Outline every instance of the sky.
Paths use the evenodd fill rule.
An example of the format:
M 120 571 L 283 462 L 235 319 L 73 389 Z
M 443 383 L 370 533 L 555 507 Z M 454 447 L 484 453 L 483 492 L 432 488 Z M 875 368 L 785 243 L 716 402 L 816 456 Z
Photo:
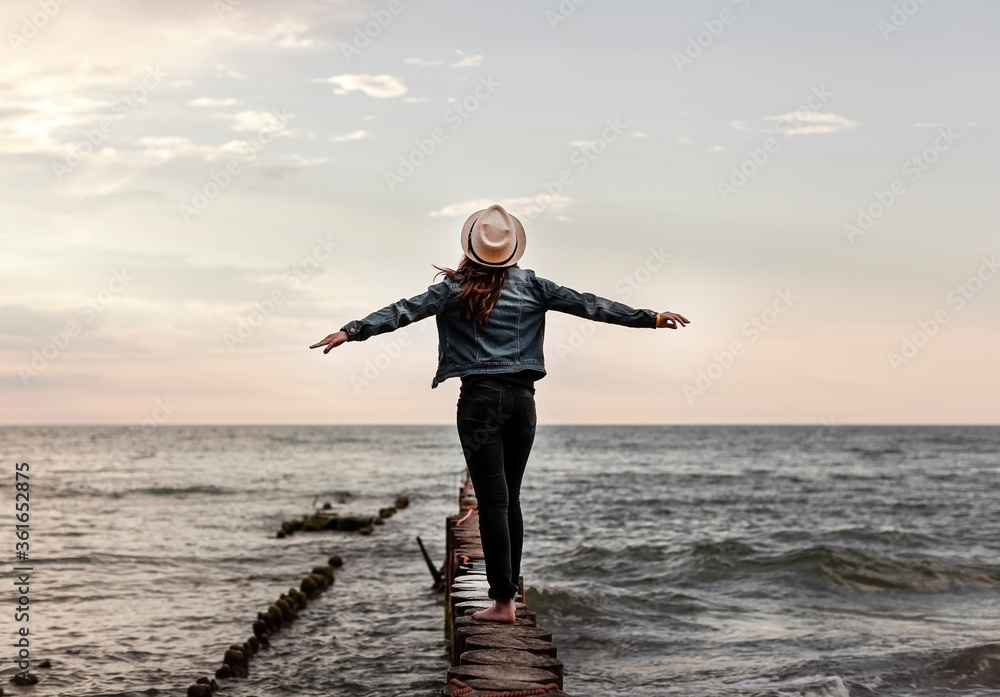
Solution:
M 528 241 L 520 266 L 562 285 L 641 308 L 682 313 L 692 324 L 682 329 L 634 329 L 548 312 L 545 337 L 546 377 L 535 384 L 539 423 L 998 424 L 1000 265 L 997 128 L 1000 6 L 987 0 L 807 3 L 789 0 L 631 1 L 185 0 L 154 2 L 8 0 L 0 15 L 0 424 L 380 423 L 454 424 L 459 379 L 429 388 L 438 363 L 434 318 L 324 353 L 307 347 L 349 322 L 436 284 L 434 265 L 453 268 L 460 262 L 460 225 L 474 211 L 498 202 L 523 221 Z

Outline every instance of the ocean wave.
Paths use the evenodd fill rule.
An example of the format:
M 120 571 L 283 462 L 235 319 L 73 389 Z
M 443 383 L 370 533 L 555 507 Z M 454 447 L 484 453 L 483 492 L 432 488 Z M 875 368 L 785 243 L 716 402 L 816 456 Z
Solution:
M 603 613 L 598 610 L 599 591 L 595 589 L 587 591 L 562 587 L 540 587 L 532 586 L 525 588 L 529 608 L 537 613 L 545 616 L 585 618 L 589 621 L 600 620 L 610 623 L 606 618 L 602 618 Z
M 844 591 L 867 593 L 887 592 L 941 593 L 964 589 L 1000 589 L 1000 565 L 963 564 L 939 559 L 894 556 L 899 550 L 924 545 L 931 541 L 926 536 L 892 531 L 870 532 L 852 529 L 825 536 L 842 539 L 852 545 L 814 544 L 779 553 L 762 550 L 736 538 L 697 543 L 679 550 L 649 543 L 620 546 L 581 544 L 560 559 L 559 572 L 569 578 L 611 576 L 617 586 L 629 587 L 666 581 L 684 587 L 709 583 L 741 580 L 770 583 L 780 580 L 792 586 L 817 585 Z
M 943 683 L 950 686 L 1000 688 L 1000 644 L 992 643 L 959 650 L 931 664 L 925 669 L 918 672 L 917 679 Z
M 648 631 L 639 638 L 617 635 L 622 623 L 636 617 L 644 617 L 653 612 L 663 618 L 659 629 L 669 627 L 677 631 L 694 627 L 695 623 L 684 617 L 704 611 L 704 601 L 683 593 L 662 590 L 654 595 L 648 594 L 638 595 L 601 584 L 591 583 L 574 583 L 565 585 L 525 586 L 528 608 L 547 618 L 572 618 L 573 622 L 585 625 L 590 633 L 596 627 L 607 627 L 612 629 L 607 638 L 620 647 L 632 640 L 641 641 L 642 650 L 648 650 L 655 639 Z
M 122 495 L 140 495 L 174 497 L 184 497 L 196 495 L 207 495 L 211 496 L 230 495 L 237 492 L 232 489 L 210 485 L 195 485 L 191 486 L 180 487 L 162 486 L 142 487 L 131 489 L 127 489 L 121 492 Z
M 863 592 L 886 591 L 909 591 L 927 593 L 943 592 L 963 588 L 1000 588 L 1000 568 L 954 564 L 938 560 L 902 560 L 868 554 L 854 549 L 824 546 L 820 545 L 754 562 L 765 569 L 805 573 L 838 587 Z
M 841 676 L 814 675 L 794 678 L 774 682 L 757 679 L 742 681 L 725 686 L 725 692 L 756 697 L 853 697 Z
M 901 455 L 905 454 L 903 450 L 897 447 L 891 446 L 866 448 L 861 446 L 848 446 L 843 448 L 844 452 L 850 453 L 861 456 L 868 459 L 874 459 L 889 455 Z
M 908 692 L 922 695 L 943 692 L 960 692 L 965 694 L 967 690 L 976 690 L 975 694 L 983 694 L 977 690 L 1000 688 L 1000 643 L 988 643 L 957 649 L 921 654 L 897 655 L 896 661 L 904 661 L 910 666 L 903 670 L 892 671 L 880 677 L 878 688 L 883 689 L 898 686 L 908 688 Z

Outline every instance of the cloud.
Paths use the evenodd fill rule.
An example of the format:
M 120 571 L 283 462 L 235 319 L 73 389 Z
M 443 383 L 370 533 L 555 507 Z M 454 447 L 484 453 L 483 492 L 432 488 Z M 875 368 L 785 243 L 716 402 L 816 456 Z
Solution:
M 647 138 L 648 136 L 647 132 L 636 131 L 631 134 L 631 137 L 636 138 Z
M 721 152 L 725 151 L 725 147 L 724 147 L 720 145 L 716 145 L 709 148 L 710 153 L 711 152 Z
M 751 130 L 751 124 L 745 121 L 739 120 L 732 120 L 729 124 L 732 129 L 738 131 L 747 131 Z
M 463 56 L 461 60 L 449 64 L 448 67 L 453 68 L 477 67 L 483 62 L 484 54 L 476 54 L 474 55 L 466 54 L 459 50 L 456 50 L 457 53 Z
M 437 210 L 427 213 L 431 217 L 465 218 L 475 212 L 487 208 L 491 205 L 498 203 L 515 216 L 525 216 L 525 220 L 538 217 L 538 211 L 552 214 L 557 217 L 575 200 L 570 197 L 559 195 L 552 196 L 540 193 L 534 196 L 516 197 L 503 199 L 499 201 L 490 199 L 479 199 L 447 205 Z
M 217 78 L 246 79 L 245 75 L 236 70 L 232 69 L 221 63 L 217 63 L 214 67 L 214 76 Z
M 252 32 L 245 31 L 226 34 L 218 34 L 214 36 L 222 36 L 242 42 L 273 43 L 284 48 L 299 48 L 312 46 L 314 42 L 312 38 L 304 38 L 303 35 L 311 29 L 311 24 L 299 18 L 283 17 Z
M 107 147 L 94 152 L 85 158 L 77 170 L 68 175 L 63 183 L 66 193 L 84 197 L 104 196 L 114 192 L 148 170 L 182 158 L 187 158 L 211 162 L 234 159 L 251 164 L 253 168 L 266 176 L 288 177 L 306 167 L 324 161 L 319 158 L 307 158 L 297 155 L 288 155 L 273 162 L 261 163 L 255 151 L 260 145 L 254 145 L 253 140 L 235 139 L 216 145 L 204 145 L 195 143 L 183 136 L 144 136 L 134 140 L 128 149 Z
M 33 340 L 37 337 L 43 337 L 48 332 L 65 327 L 67 321 L 66 312 L 45 311 L 35 310 L 19 305 L 8 305 L 0 306 L 0 337 L 4 337 L 3 346 L 8 347 L 14 344 L 13 337 L 27 337 Z M 81 325 L 84 330 L 94 328 L 90 325 Z
M 200 107 L 220 107 L 236 105 L 239 101 L 233 98 L 217 99 L 209 97 L 200 97 L 202 98 L 193 99 L 188 102 L 188 105 Z
M 855 129 L 859 123 L 841 115 L 808 111 L 800 111 L 774 116 L 763 117 L 767 121 L 772 121 L 776 123 L 776 130 L 783 131 L 787 138 L 796 135 L 819 134 L 826 134 Z
M 327 162 L 329 158 L 317 157 L 311 158 L 295 154 L 281 157 L 274 161 L 254 166 L 253 171 L 266 177 L 274 179 L 290 179 L 305 169 Z
M 403 58 L 403 64 L 416 65 L 422 67 L 432 67 L 444 64 L 444 60 L 438 60 L 424 59 L 417 57 Z
M 371 133 L 365 130 L 356 130 L 356 131 L 346 134 L 335 136 L 331 136 L 330 140 L 334 142 L 346 142 L 359 140 L 372 137 Z
M 409 90 L 400 79 L 388 74 L 371 75 L 367 74 L 342 74 L 323 79 L 314 79 L 313 82 L 323 82 L 336 85 L 333 92 L 338 95 L 343 95 L 353 91 L 360 91 L 368 96 L 379 98 L 389 98 L 401 96 Z
M 132 87 L 148 70 L 148 65 L 118 65 L 90 60 L 71 62 L 62 59 L 46 65 L 38 62 L 20 61 L 5 64 L 0 70 L 0 95 L 15 95 L 20 99 L 51 98 L 59 95 L 69 97 L 74 93 L 88 88 L 115 85 Z
M 135 143 L 142 147 L 132 153 L 122 152 L 122 156 L 135 155 L 145 161 L 158 164 L 182 157 L 196 158 L 211 161 L 242 154 L 248 143 L 243 140 L 232 140 L 220 145 L 198 145 L 191 142 L 188 138 L 180 136 L 147 136 L 136 139 Z
M 676 139 L 677 142 L 683 144 L 691 144 L 695 142 L 695 141 L 689 138 L 681 136 L 678 136 Z
M 273 112 L 249 110 L 237 113 L 232 117 L 234 121 L 233 130 L 240 131 L 270 132 L 279 137 L 289 137 L 297 132 L 287 128 L 288 122 L 295 117 L 291 114 L 277 114 Z
M 941 122 L 917 122 L 912 124 L 912 128 L 944 128 L 948 126 L 948 124 Z M 965 127 L 975 127 L 978 123 L 975 121 L 962 124 Z
M 66 144 L 60 133 L 65 134 L 65 129 L 72 128 L 73 140 L 83 140 L 81 127 L 104 118 L 111 118 L 114 126 L 123 117 L 111 111 L 112 103 L 104 100 L 98 100 L 57 93 L 46 99 L 5 100 L 0 107 L 0 152 L 11 154 L 35 154 L 53 156 L 65 154 Z

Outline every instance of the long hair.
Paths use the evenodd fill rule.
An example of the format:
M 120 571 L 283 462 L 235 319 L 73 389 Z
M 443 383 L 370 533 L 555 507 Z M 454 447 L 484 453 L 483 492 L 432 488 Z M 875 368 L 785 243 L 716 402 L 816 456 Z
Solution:
M 478 263 L 463 255 L 456 271 L 432 265 L 440 271 L 434 277 L 445 274 L 454 282 L 465 285 L 456 299 L 462 308 L 464 318 L 473 320 L 480 325 L 485 324 L 507 280 L 509 269 L 517 264 L 504 267 L 489 267 Z

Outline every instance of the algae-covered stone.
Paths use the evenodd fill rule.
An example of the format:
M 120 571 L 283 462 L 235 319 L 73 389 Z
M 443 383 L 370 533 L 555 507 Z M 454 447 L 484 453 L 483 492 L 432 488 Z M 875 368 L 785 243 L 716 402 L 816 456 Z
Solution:
M 334 568 L 330 565 L 325 565 L 323 566 L 318 566 L 313 568 L 311 573 L 316 574 L 322 575 L 328 578 L 330 582 L 334 582 Z
M 334 555 L 328 558 L 328 563 L 335 568 L 342 566 L 344 562 L 340 555 Z
M 327 518 L 326 523 L 324 529 L 329 530 L 339 530 L 339 518 L 335 515 Z
M 406 508 L 409 504 L 409 497 L 406 495 L 401 495 L 396 498 L 395 505 L 396 509 L 401 509 Z
M 351 532 L 356 531 L 362 527 L 363 523 L 359 517 L 355 516 L 346 516 L 338 519 L 338 529 L 344 531 Z
M 249 661 L 247 656 L 243 651 L 241 647 L 234 646 L 227 650 L 224 656 L 223 662 L 230 666 L 233 676 L 238 677 L 247 677 L 249 672 Z
M 274 626 L 280 629 L 284 623 L 283 615 L 280 609 L 277 605 L 271 605 L 268 610 L 268 616 Z
M 301 589 L 308 597 L 313 598 L 317 595 L 319 588 L 313 575 L 310 575 L 303 579 L 300 585 Z
M 327 518 L 320 516 L 311 516 L 303 519 L 301 526 L 302 530 L 305 532 L 322 530 L 326 528 L 327 522 Z
M 196 680 L 196 684 L 206 684 L 210 686 L 213 690 L 213 691 L 218 689 L 217 685 L 214 680 L 206 677 L 201 677 Z
M 292 588 L 288 592 L 292 599 L 293 607 L 300 610 L 306 608 L 308 599 L 306 595 L 298 589 Z
M 284 623 L 290 623 L 293 618 L 291 607 L 287 600 L 283 599 L 279 599 L 275 604 L 279 609 Z

